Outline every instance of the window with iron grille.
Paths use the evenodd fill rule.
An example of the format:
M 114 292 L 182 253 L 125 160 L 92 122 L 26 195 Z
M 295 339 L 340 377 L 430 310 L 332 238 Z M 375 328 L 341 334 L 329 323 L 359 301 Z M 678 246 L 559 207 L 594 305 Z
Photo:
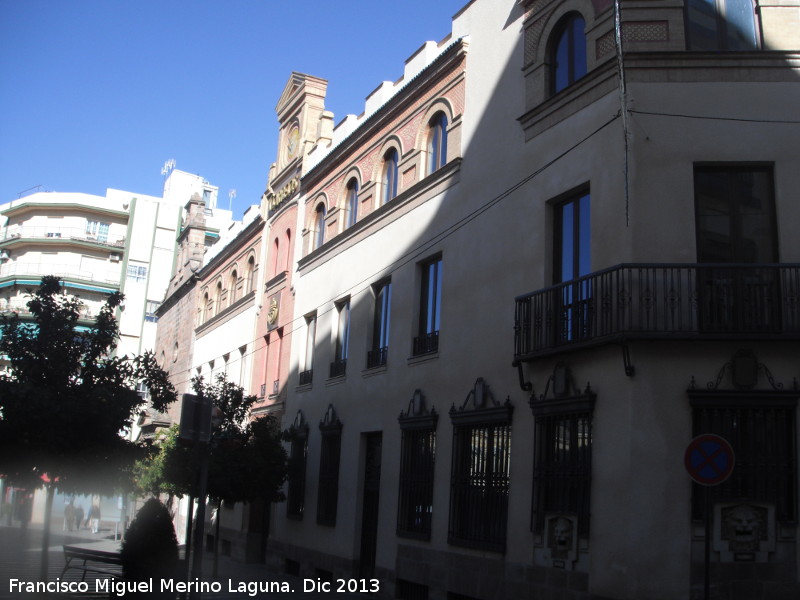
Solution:
M 798 395 L 754 392 L 727 395 L 697 392 L 689 394 L 693 411 L 693 431 L 695 436 L 705 433 L 718 434 L 730 443 L 735 453 L 735 467 L 730 477 L 721 484 L 708 488 L 711 503 L 728 502 L 764 502 L 775 506 L 775 517 L 778 522 L 795 522 L 797 518 L 796 408 Z M 692 504 L 692 520 L 705 519 L 705 488 L 693 483 Z
M 532 522 L 534 532 L 543 534 L 546 514 L 569 514 L 577 517 L 579 535 L 589 536 L 589 514 L 591 479 L 591 459 L 592 437 L 591 429 L 593 397 L 582 397 L 563 400 L 531 402 L 535 419 Z
M 510 423 L 463 425 L 454 427 L 453 464 L 451 483 L 451 501 L 449 543 L 457 545 L 501 551 L 505 549 L 508 498 L 509 494 Z
M 308 436 L 308 427 L 302 417 L 302 413 L 298 413 L 295 423 L 288 431 L 290 443 L 290 454 L 288 462 L 287 516 L 291 518 L 302 519 L 304 513 L 305 493 L 305 483 L 307 460 Z
M 337 417 L 332 405 L 329 406 L 324 419 L 320 424 L 321 440 L 321 449 L 317 509 L 317 524 L 334 526 L 336 522 L 338 499 L 339 471 L 342 424 Z
M 494 400 L 483 380 L 479 379 L 460 409 L 452 408 L 450 414 L 453 425 L 453 443 L 448 544 L 501 552 L 505 551 L 510 479 L 511 419 L 513 408 L 508 400 L 502 405 Z M 472 409 L 466 409 L 471 401 Z
M 407 411 L 400 414 L 399 421 L 402 432 L 397 525 L 397 536 L 430 540 L 431 531 L 436 443 L 436 430 L 438 415 L 435 410 L 425 411 L 424 404 L 421 393 L 417 389 Z

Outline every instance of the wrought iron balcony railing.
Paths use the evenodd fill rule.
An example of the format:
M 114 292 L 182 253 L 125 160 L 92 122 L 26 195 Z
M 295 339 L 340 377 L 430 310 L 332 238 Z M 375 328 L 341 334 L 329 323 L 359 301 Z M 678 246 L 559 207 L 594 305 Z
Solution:
M 329 376 L 331 378 L 343 376 L 346 374 L 347 359 L 338 359 L 330 363 L 330 367 Z
M 304 385 L 311 384 L 313 379 L 313 370 L 309 369 L 310 370 L 303 371 L 299 373 L 299 385 Z
M 438 352 L 439 331 L 437 329 L 436 331 L 425 333 L 413 339 L 413 355 L 415 356 Z
M 373 368 L 387 364 L 388 350 L 388 346 L 383 346 L 385 347 L 378 348 L 368 351 L 367 356 L 367 368 Z
M 800 264 L 623 264 L 516 298 L 515 329 L 515 360 L 522 361 L 579 347 L 633 339 L 760 339 L 800 339 Z

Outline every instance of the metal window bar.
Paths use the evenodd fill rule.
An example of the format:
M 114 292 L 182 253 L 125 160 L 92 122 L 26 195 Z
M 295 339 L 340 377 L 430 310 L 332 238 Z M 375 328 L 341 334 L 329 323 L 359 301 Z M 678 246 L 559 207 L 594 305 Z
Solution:
M 340 460 L 341 432 L 323 432 L 321 451 L 317 511 L 317 523 L 325 525 L 335 525 L 337 512 L 338 500 L 339 465 Z
M 307 370 L 299 373 L 299 385 L 304 385 L 312 383 L 313 375 L 313 370 Z
M 388 346 L 383 346 L 385 347 L 378 348 L 368 351 L 367 356 L 367 368 L 373 368 L 387 364 L 388 350 Z
M 329 376 L 331 378 L 343 376 L 346 374 L 347 359 L 343 359 L 341 360 L 336 360 L 330 363 L 330 367 Z
M 305 480 L 307 460 L 307 438 L 294 437 L 291 441 L 291 454 L 288 463 L 287 515 L 291 517 L 302 518 L 304 510 L 305 488 Z
M 436 435 L 434 429 L 415 429 L 403 431 L 401 443 L 401 462 L 399 482 L 399 495 L 397 525 L 397 534 L 404 537 L 411 537 L 430 540 L 432 517 L 434 465 L 435 461 L 435 441 Z
M 579 535 L 588 535 L 591 476 L 591 416 L 588 412 L 578 414 L 537 416 L 535 426 L 536 434 L 534 452 L 532 523 L 534 532 L 542 533 L 544 529 L 545 515 L 549 513 L 564 513 L 577 515 Z
M 420 355 L 437 352 L 438 350 L 439 330 L 421 335 L 418 337 L 414 338 L 413 345 L 413 355 Z
M 736 465 L 730 477 L 722 483 L 709 489 L 712 502 L 737 501 L 744 500 L 774 504 L 776 508 L 776 520 L 784 522 L 794 522 L 797 518 L 797 495 L 795 406 L 706 406 L 694 408 L 693 425 L 696 436 L 702 433 L 714 433 L 727 439 L 735 451 Z M 697 484 L 693 484 L 692 505 L 692 518 L 696 520 L 705 519 L 704 490 Z
M 501 552 L 505 550 L 509 490 L 510 424 L 495 425 L 462 425 L 455 428 L 448 543 Z

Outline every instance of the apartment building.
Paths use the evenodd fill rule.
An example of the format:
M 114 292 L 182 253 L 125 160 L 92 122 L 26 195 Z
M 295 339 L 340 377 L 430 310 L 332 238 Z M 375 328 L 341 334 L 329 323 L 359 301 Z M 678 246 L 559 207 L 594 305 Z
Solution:
M 0 205 L 0 309 L 25 313 L 27 289 L 35 288 L 42 276 L 50 274 L 61 277 L 65 292 L 79 296 L 85 305 L 86 323 L 90 322 L 111 292 L 122 291 L 126 297 L 124 308 L 117 315 L 120 328 L 118 354 L 139 354 L 154 348 L 156 331 L 156 310 L 163 299 L 170 277 L 177 234 L 184 202 L 194 192 L 205 195 L 210 202 L 215 201 L 218 189 L 200 177 L 174 169 L 165 181 L 163 197 L 158 197 L 110 189 L 102 196 L 76 193 L 39 192 Z

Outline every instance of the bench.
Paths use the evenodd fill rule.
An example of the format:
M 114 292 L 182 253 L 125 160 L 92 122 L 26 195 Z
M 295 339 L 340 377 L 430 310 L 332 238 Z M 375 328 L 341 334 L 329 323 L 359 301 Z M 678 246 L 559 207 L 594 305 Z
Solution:
M 85 580 L 87 572 L 95 573 L 115 578 L 122 578 L 121 560 L 118 542 L 104 542 L 106 541 L 83 544 L 64 545 L 65 566 L 61 573 L 61 578 L 70 569 L 77 569 L 82 571 L 81 582 Z M 113 569 L 112 565 L 118 567 Z

